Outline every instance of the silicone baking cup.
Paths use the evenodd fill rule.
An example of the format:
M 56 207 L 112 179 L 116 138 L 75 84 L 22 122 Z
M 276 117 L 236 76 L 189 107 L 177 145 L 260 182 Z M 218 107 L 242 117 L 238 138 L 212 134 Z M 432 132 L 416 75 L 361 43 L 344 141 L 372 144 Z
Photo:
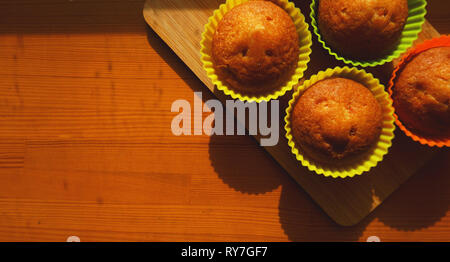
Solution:
M 387 63 L 397 58 L 413 45 L 413 42 L 418 39 L 418 34 L 421 32 L 423 23 L 425 22 L 426 8 L 427 3 L 426 0 L 408 0 L 409 15 L 407 20 L 398 45 L 390 54 L 375 60 L 363 61 L 352 60 L 341 56 L 332 50 L 326 43 L 320 34 L 316 17 L 317 13 L 317 6 L 318 0 L 313 0 L 310 6 L 311 10 L 310 16 L 312 20 L 311 23 L 314 33 L 318 37 L 318 41 L 322 44 L 323 48 L 327 50 L 329 54 L 335 57 L 336 59 L 355 66 L 369 67 L 373 67 Z
M 395 81 L 398 74 L 410 60 L 420 53 L 427 50 L 435 47 L 450 46 L 450 35 L 443 35 L 443 36 L 426 41 L 416 46 L 410 50 L 403 56 L 400 62 L 393 72 L 388 86 L 388 91 L 391 97 L 392 98 L 395 87 Z M 429 138 L 415 134 L 405 126 L 403 124 L 400 120 L 398 116 L 394 112 L 395 121 L 396 125 L 409 137 L 415 141 L 427 146 L 434 147 L 450 147 L 450 137 L 445 139 L 437 139 Z
M 296 70 L 286 85 L 280 87 L 278 90 L 271 94 L 263 96 L 249 96 L 238 93 L 230 88 L 224 83 L 219 78 L 216 74 L 213 65 L 213 59 L 211 53 L 212 40 L 219 22 L 227 12 L 236 6 L 248 1 L 250 0 L 227 0 L 224 4 L 220 5 L 219 9 L 215 10 L 205 27 L 202 37 L 201 44 L 201 59 L 203 66 L 208 76 L 216 87 L 227 95 L 230 95 L 233 99 L 237 99 L 250 102 L 254 101 L 258 102 L 269 101 L 272 99 L 276 99 L 292 89 L 299 82 L 307 68 L 307 65 L 310 59 L 312 40 L 312 36 L 308 28 L 308 24 L 305 22 L 305 18 L 298 7 L 297 9 L 294 4 L 287 0 L 274 1 L 285 10 L 292 18 L 297 29 L 299 37 L 300 53 Z
M 368 171 L 379 163 L 387 153 L 392 143 L 395 128 L 394 121 L 394 109 L 392 105 L 392 101 L 388 93 L 384 90 L 384 86 L 371 74 L 356 68 L 340 67 L 324 71 L 320 71 L 318 74 L 314 75 L 308 80 L 294 93 L 292 98 L 286 111 L 285 123 L 286 137 L 292 153 L 295 155 L 297 160 L 311 171 L 327 177 L 340 178 L 354 177 Z M 364 85 L 373 93 L 383 110 L 383 121 L 381 134 L 377 142 L 367 152 L 363 153 L 364 157 L 351 162 L 344 166 L 337 167 L 327 164 L 323 164 L 309 158 L 301 148 L 295 142 L 291 132 L 291 122 L 290 124 L 291 113 L 295 105 L 297 100 L 304 91 L 319 81 L 333 77 L 341 77 L 351 79 Z

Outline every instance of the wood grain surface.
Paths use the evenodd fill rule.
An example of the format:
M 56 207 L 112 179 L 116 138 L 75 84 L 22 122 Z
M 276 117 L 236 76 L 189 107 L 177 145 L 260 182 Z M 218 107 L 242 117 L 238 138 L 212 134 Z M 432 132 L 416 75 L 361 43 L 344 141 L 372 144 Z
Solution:
M 193 102 L 193 91 L 203 92 L 203 101 L 215 98 L 184 64 L 145 23 L 142 15 L 143 1 L 78 0 L 74 1 L 46 0 L 0 0 L 0 166 L 0 241 L 65 241 L 68 236 L 77 235 L 84 241 L 363 241 L 376 234 L 383 241 L 450 241 L 450 215 L 448 208 L 450 201 L 450 154 L 447 149 L 428 163 L 368 217 L 354 227 L 342 227 L 335 224 L 266 152 L 249 136 L 192 136 L 174 137 L 170 131 L 170 123 L 175 114 L 170 112 L 171 102 L 181 98 Z M 450 33 L 449 7 L 447 0 L 430 0 L 428 19 L 442 33 Z

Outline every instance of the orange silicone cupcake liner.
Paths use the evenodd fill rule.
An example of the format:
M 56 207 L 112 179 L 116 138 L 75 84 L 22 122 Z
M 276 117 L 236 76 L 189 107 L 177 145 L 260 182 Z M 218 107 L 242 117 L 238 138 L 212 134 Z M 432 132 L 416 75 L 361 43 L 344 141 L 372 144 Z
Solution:
M 393 72 L 390 80 L 388 86 L 388 92 L 391 98 L 393 98 L 393 91 L 396 78 L 398 74 L 410 60 L 420 53 L 429 49 L 437 47 L 450 46 L 450 35 L 443 35 L 443 36 L 426 41 L 416 46 L 411 49 L 401 58 L 400 62 Z M 394 112 L 395 121 L 396 125 L 409 137 L 415 141 L 427 146 L 434 147 L 450 147 L 450 138 L 441 139 L 431 138 L 423 136 L 416 134 L 405 126 L 400 120 L 397 114 Z

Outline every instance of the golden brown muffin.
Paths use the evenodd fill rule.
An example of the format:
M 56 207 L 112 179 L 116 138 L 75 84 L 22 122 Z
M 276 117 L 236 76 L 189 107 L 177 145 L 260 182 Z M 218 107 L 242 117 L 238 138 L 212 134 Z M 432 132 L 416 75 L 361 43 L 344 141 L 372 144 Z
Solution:
M 408 7 L 407 0 L 320 0 L 318 11 L 318 23 L 321 34 L 328 45 L 336 52 L 347 57 L 364 60 L 368 60 L 381 57 L 390 53 L 397 45 L 406 22 L 408 15 Z
M 291 18 L 282 8 L 271 2 L 263 1 L 250 1 L 233 8 L 227 13 L 219 23 L 212 42 L 212 53 L 215 69 L 220 80 L 224 82 L 231 88 L 243 94 L 254 95 L 262 95 L 270 93 L 279 88 L 291 77 L 297 63 L 299 54 L 299 39 L 294 22 Z
M 306 90 L 299 98 L 293 110 L 291 121 L 293 137 L 304 151 L 309 152 L 310 157 L 318 159 L 314 156 L 326 157 L 320 160 L 337 159 L 343 159 L 369 148 L 379 138 L 382 127 L 382 111 L 381 107 L 372 93 L 363 85 L 353 80 L 342 78 L 330 78 L 316 83 Z
M 450 137 L 450 109 L 449 105 L 450 97 L 450 47 L 437 47 L 422 52 L 412 59 L 403 69 L 396 80 L 393 93 L 394 106 L 401 122 L 407 127 L 417 132 L 427 136 L 441 136 Z

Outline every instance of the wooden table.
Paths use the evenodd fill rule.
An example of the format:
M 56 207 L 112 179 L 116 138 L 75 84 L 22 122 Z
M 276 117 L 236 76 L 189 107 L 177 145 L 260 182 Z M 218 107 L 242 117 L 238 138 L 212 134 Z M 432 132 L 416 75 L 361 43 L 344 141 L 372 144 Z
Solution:
M 170 129 L 172 118 L 177 114 L 170 112 L 171 104 L 179 98 L 194 102 L 194 91 L 203 92 L 203 101 L 215 98 L 144 22 L 142 15 L 143 1 L 63 0 L 0 0 L 0 241 L 65 241 L 70 236 L 77 236 L 84 241 L 365 241 L 370 236 L 377 236 L 383 241 L 450 241 L 450 154 L 449 149 L 437 157 L 359 225 L 347 228 L 336 225 L 252 138 L 247 136 L 173 136 Z M 450 33 L 450 6 L 447 0 L 430 0 L 428 20 L 442 33 Z

